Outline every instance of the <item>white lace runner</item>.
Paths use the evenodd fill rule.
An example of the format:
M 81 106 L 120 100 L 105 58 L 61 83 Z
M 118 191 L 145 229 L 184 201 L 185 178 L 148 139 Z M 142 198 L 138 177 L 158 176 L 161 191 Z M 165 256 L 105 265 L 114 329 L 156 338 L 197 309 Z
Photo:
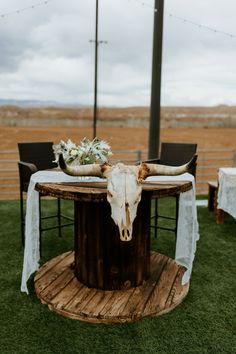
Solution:
M 32 175 L 28 190 L 27 198 L 25 227 L 25 245 L 23 267 L 21 285 L 21 291 L 28 294 L 27 281 L 33 273 L 39 269 L 40 252 L 39 251 L 39 195 L 35 188 L 35 184 L 38 182 L 73 182 L 78 181 L 78 177 L 68 176 L 62 172 L 48 171 L 39 171 Z M 182 174 L 184 175 L 174 177 L 166 176 L 148 177 L 146 181 L 154 181 L 181 180 L 192 181 L 193 189 L 180 195 L 180 202 L 176 249 L 176 254 L 175 258 L 178 263 L 186 267 L 187 269 L 182 280 L 183 285 L 189 281 L 191 274 L 196 247 L 196 242 L 199 238 L 197 216 L 195 198 L 195 184 L 193 176 L 189 174 Z M 94 177 L 91 177 L 90 181 L 101 181 L 102 179 Z
M 228 213 L 235 218 L 236 218 L 236 168 L 220 168 L 219 171 L 219 183 L 218 198 L 217 203 L 218 201 L 218 208 L 223 210 Z
M 196 248 L 196 244 L 199 238 L 199 229 L 197 217 L 196 197 L 195 188 L 195 179 L 190 173 L 186 173 L 178 176 L 164 176 L 150 177 L 146 180 L 167 181 L 179 181 L 177 180 L 186 181 L 191 181 L 193 188 L 186 192 L 180 194 L 179 203 L 179 211 L 177 231 L 177 236 L 175 254 L 175 259 L 177 263 L 187 268 L 187 269 L 183 276 L 182 281 L 182 285 L 183 285 L 189 282 L 191 275 L 193 263 L 195 255 Z
M 25 227 L 25 243 L 24 256 L 22 276 L 21 285 L 21 291 L 28 293 L 27 282 L 30 277 L 34 272 L 38 270 L 39 266 L 40 255 L 39 234 L 39 193 L 35 189 L 35 184 L 39 182 L 43 182 L 47 183 L 54 182 L 78 182 L 78 180 L 83 181 L 101 181 L 102 179 L 95 177 L 84 179 L 81 177 L 75 177 L 67 175 L 60 171 L 38 171 L 32 175 L 28 189 L 27 198 L 26 210 Z
M 199 228 L 197 218 L 197 212 L 195 196 L 195 185 L 194 185 L 192 189 L 184 193 L 180 194 L 179 205 L 179 217 L 177 231 L 177 238 L 175 254 L 175 258 L 176 262 L 183 266 L 187 268 L 187 270 L 184 274 L 182 280 L 182 285 L 183 285 L 189 282 L 196 250 L 196 243 L 199 239 Z M 191 184 L 196 184 L 193 180 Z

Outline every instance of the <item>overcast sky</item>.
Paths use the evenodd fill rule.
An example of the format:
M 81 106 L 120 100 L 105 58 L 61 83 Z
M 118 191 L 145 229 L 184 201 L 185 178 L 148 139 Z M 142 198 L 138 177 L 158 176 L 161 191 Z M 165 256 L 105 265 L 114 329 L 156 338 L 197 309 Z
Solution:
M 50 0 L 46 5 L 39 0 L 1 0 L 0 12 L 0 24 L 0 98 L 48 100 L 89 105 L 93 105 L 94 73 L 94 44 L 88 41 L 94 39 L 95 25 L 95 0 Z M 213 0 L 165 0 L 162 81 L 162 105 L 212 105 L 225 104 L 236 105 L 236 38 L 207 30 L 177 19 L 177 16 L 236 35 L 236 0 L 217 1 Z M 109 43 L 99 45 L 98 105 L 103 106 L 148 106 L 150 102 L 154 0 L 143 0 L 144 6 L 140 0 L 99 0 L 99 39 Z M 27 9 L 15 13 L 13 12 L 36 4 L 35 9 Z

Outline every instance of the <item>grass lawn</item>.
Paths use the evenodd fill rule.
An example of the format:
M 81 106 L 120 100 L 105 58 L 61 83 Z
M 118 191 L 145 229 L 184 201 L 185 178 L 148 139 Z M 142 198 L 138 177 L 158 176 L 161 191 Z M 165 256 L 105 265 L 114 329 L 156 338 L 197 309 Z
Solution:
M 193 269 L 189 294 L 183 303 L 171 312 L 160 317 L 147 318 L 135 323 L 118 325 L 93 324 L 72 320 L 58 315 L 50 311 L 47 306 L 42 305 L 35 295 L 32 278 L 29 282 L 30 295 L 22 294 L 20 288 L 23 254 L 20 237 L 19 216 L 19 201 L 0 201 L 0 262 L 1 266 L 0 281 L 0 354 L 43 354 L 60 353 L 67 354 L 143 353 L 184 354 L 197 353 L 201 354 L 236 353 L 236 251 L 236 220 L 226 215 L 225 225 L 215 225 L 214 216 L 208 212 L 206 207 L 198 207 L 198 217 L 200 228 L 200 239 L 197 246 L 197 251 Z M 43 237 L 43 251 L 42 264 L 49 259 L 72 248 L 73 244 L 72 229 L 65 229 L 62 238 L 57 237 L 56 231 L 45 233 Z M 174 234 L 161 232 L 158 239 L 152 239 L 152 248 L 173 257 L 174 251 Z M 51 201 L 46 201 L 50 210 L 55 204 Z M 170 202 L 166 200 L 164 208 L 169 209 Z

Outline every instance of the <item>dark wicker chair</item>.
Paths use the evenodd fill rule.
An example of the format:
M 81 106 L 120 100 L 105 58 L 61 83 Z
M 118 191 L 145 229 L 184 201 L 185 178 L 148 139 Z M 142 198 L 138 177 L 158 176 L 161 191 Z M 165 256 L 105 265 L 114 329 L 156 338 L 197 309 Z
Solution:
M 163 164 L 173 166 L 178 166 L 187 163 L 196 153 L 197 148 L 197 144 L 187 143 L 175 143 L 163 142 L 161 145 L 161 149 L 160 158 L 146 161 L 149 162 Z M 179 195 L 175 195 L 175 216 L 171 216 L 161 215 L 158 212 L 158 199 L 155 199 L 154 210 L 154 214 L 152 217 L 151 228 L 154 228 L 154 234 L 157 238 L 157 229 L 163 229 L 169 231 L 173 231 L 176 236 L 177 232 L 177 228 L 179 205 Z M 160 217 L 162 219 L 174 220 L 173 221 L 175 225 L 173 228 L 160 226 L 159 221 Z M 196 174 L 196 164 L 190 172 L 194 177 Z
M 18 143 L 18 147 L 20 160 L 18 163 L 19 176 L 20 182 L 20 210 L 21 230 L 21 234 L 22 244 L 24 247 L 24 234 L 25 218 L 24 201 L 23 197 L 24 193 L 27 193 L 31 175 L 37 171 L 42 170 L 51 169 L 57 167 L 57 164 L 53 162 L 54 158 L 53 150 L 52 148 L 53 142 L 27 142 L 25 143 Z M 41 199 L 42 195 L 39 194 L 39 212 L 40 220 L 39 224 L 40 242 L 40 254 L 41 252 L 41 236 L 43 231 L 54 229 L 58 229 L 59 236 L 61 237 L 61 229 L 66 226 L 73 225 L 74 222 L 72 218 L 61 213 L 61 203 L 59 197 L 57 200 L 57 211 L 56 215 L 51 215 L 42 217 L 41 210 Z M 49 219 L 52 218 L 57 218 L 58 224 L 54 226 L 48 227 L 43 228 L 42 221 L 44 219 Z M 62 224 L 62 218 L 69 220 L 69 222 Z

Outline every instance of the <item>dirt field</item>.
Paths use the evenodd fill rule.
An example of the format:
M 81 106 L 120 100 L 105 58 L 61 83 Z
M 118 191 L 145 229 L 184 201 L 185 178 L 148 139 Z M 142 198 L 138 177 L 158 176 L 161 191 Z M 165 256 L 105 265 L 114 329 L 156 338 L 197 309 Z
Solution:
M 231 166 L 235 164 L 236 156 L 236 128 L 173 128 L 171 129 L 162 129 L 160 140 L 168 142 L 192 142 L 198 144 L 197 190 L 197 194 L 206 194 L 208 189 L 207 181 L 216 179 L 219 166 Z M 0 199 L 18 197 L 18 175 L 16 162 L 18 159 L 18 154 L 2 154 L 3 151 L 10 150 L 18 151 L 17 143 L 29 141 L 52 141 L 57 144 L 61 139 L 65 141 L 70 138 L 74 142 L 79 143 L 84 136 L 92 140 L 93 128 L 63 127 L 16 127 L 0 126 L 0 176 L 1 181 L 0 192 Z M 138 158 L 134 153 L 129 155 L 117 152 L 124 150 L 142 150 L 141 160 L 147 159 L 148 143 L 148 129 L 142 128 L 97 128 L 97 136 L 105 140 L 110 144 L 114 154 L 111 159 L 125 161 L 131 160 L 133 161 Z M 229 152 L 223 152 L 219 151 L 213 152 L 207 152 L 204 150 L 215 149 L 225 149 L 223 148 L 233 149 Z M 12 162 L 2 161 L 1 160 L 9 160 L 10 158 Z M 7 194 L 10 190 L 11 196 Z M 14 177 L 15 181 L 11 181 Z
M 26 108 L 11 106 L 0 106 L 0 146 L 1 150 L 13 150 L 17 149 L 17 143 L 23 141 L 41 141 L 51 140 L 56 143 L 62 140 L 70 139 L 78 143 L 84 137 L 92 138 L 92 118 L 93 112 L 91 107 L 76 108 L 60 107 Z M 236 149 L 236 127 L 233 123 L 236 119 L 236 106 L 226 106 L 223 105 L 214 107 L 162 107 L 161 112 L 161 141 L 192 142 L 197 143 L 199 149 L 228 147 Z M 114 151 L 121 150 L 148 150 L 149 107 L 143 107 L 111 108 L 104 108 L 100 107 L 98 111 L 98 121 L 97 136 L 102 139 L 106 140 Z M 79 126 L 79 122 L 84 124 Z M 146 122 L 144 126 L 143 121 Z
M 44 141 L 51 140 L 56 143 L 62 140 L 70 139 L 75 142 L 79 142 L 85 136 L 91 139 L 93 133 L 91 128 L 63 127 L 16 127 L 0 126 L 0 150 L 17 150 L 17 143 L 25 141 Z M 198 148 L 203 149 L 228 147 L 236 150 L 236 128 L 170 128 L 161 130 L 161 141 L 180 142 L 193 142 L 198 144 Z M 97 136 L 102 139 L 106 140 L 111 146 L 112 150 L 124 150 L 128 149 L 135 150 L 148 150 L 148 129 L 142 128 L 106 128 L 97 128 Z
M 93 119 L 93 111 L 92 107 L 79 107 L 75 108 L 63 107 L 45 107 L 37 108 L 10 106 L 0 106 L 0 125 L 13 126 L 33 126 L 50 127 L 54 126 L 81 127 L 89 127 Z M 161 128 L 192 127 L 198 128 L 203 127 L 213 127 L 236 128 L 236 106 L 230 106 L 220 105 L 222 106 L 204 107 L 161 107 Z M 97 122 L 98 126 L 107 127 L 143 127 L 148 129 L 149 125 L 150 113 L 149 107 L 125 107 L 121 108 L 103 107 L 99 107 L 97 112 L 98 118 Z

